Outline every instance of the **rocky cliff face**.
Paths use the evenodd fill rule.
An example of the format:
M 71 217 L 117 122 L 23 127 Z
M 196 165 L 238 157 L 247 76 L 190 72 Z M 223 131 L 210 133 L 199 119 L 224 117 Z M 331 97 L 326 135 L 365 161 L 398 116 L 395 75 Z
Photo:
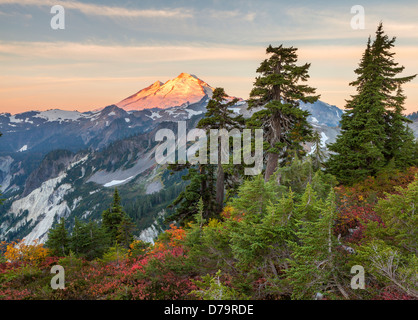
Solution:
M 26 181 L 22 195 L 24 197 L 31 193 L 35 189 L 41 186 L 42 182 L 49 180 L 56 177 L 65 171 L 65 170 L 74 158 L 74 154 L 70 151 L 66 150 L 57 150 L 51 152 L 47 154 L 43 160 L 38 168 L 37 168 L 31 173 Z

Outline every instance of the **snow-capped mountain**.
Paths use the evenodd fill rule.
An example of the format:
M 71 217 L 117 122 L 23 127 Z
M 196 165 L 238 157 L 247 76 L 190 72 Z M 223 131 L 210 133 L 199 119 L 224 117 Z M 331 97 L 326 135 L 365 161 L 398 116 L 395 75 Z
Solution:
M 99 219 L 102 211 L 110 204 L 102 199 L 111 198 L 113 187 L 129 188 L 130 203 L 135 203 L 138 198 L 145 199 L 156 193 L 162 201 L 147 210 L 147 215 L 138 222 L 139 230 L 138 237 L 151 242 L 161 229 L 159 222 L 165 218 L 167 205 L 172 202 L 180 191 L 179 187 L 183 182 L 178 175 L 168 177 L 162 168 L 156 164 L 153 154 L 156 143 L 154 139 L 156 130 L 169 127 L 176 131 L 176 121 L 187 121 L 189 129 L 193 128 L 205 112 L 205 108 L 212 94 L 213 88 L 196 77 L 188 74 L 182 74 L 176 78 L 165 83 L 156 83 L 150 91 L 148 87 L 139 91 L 133 104 L 125 108 L 111 105 L 100 110 L 85 112 L 57 110 L 33 111 L 12 115 L 8 113 L 0 114 L 0 130 L 3 134 L 0 140 L 0 179 L 1 191 L 8 199 L 4 205 L 0 207 L 0 239 L 13 239 L 25 237 L 28 242 L 34 239 L 45 241 L 48 230 L 57 219 L 65 216 L 71 227 L 75 217 L 86 219 Z M 168 189 L 168 195 L 158 195 Z
M 115 104 L 126 111 L 149 109 L 155 108 L 164 109 L 172 107 L 188 105 L 196 103 L 206 96 L 210 98 L 212 97 L 213 88 L 205 82 L 193 75 L 186 73 L 181 73 L 179 76 L 164 83 L 157 81 L 148 87 Z

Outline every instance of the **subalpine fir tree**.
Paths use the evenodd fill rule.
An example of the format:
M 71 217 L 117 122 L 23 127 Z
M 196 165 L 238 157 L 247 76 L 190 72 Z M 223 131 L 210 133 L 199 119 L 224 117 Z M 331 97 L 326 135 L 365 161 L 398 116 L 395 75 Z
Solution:
M 326 165 L 330 173 L 334 174 L 340 182 L 350 184 L 370 176 L 376 175 L 392 158 L 399 159 L 405 156 L 403 145 L 408 139 L 405 124 L 406 118 L 402 116 L 404 97 L 400 89 L 401 85 L 412 80 L 416 76 L 400 77 L 395 77 L 403 71 L 405 67 L 399 67 L 393 58 L 394 53 L 389 50 L 394 46 L 395 38 L 390 39 L 384 34 L 382 24 L 380 24 L 377 30 L 375 39 L 372 44 L 370 37 L 358 68 L 354 71 L 358 76 L 357 80 L 350 83 L 351 86 L 357 87 L 357 94 L 353 96 L 351 100 L 347 101 L 346 110 L 341 121 L 341 133 L 334 144 L 330 145 L 329 149 L 332 153 Z
M 206 219 L 217 216 L 218 209 L 217 211 L 215 184 L 215 166 L 207 164 L 200 164 L 193 166 L 189 163 L 185 164 L 170 164 L 168 168 L 174 172 L 177 171 L 188 170 L 187 174 L 183 175 L 182 179 L 190 182 L 182 192 L 178 196 L 169 207 L 175 208 L 175 213 L 166 219 L 169 221 L 175 221 L 183 225 L 184 224 L 193 220 L 194 215 L 198 212 L 198 204 L 201 197 L 203 201 L 203 218 Z
M 116 239 L 118 243 L 122 246 L 127 249 L 129 249 L 129 245 L 134 241 L 133 233 L 136 229 L 135 225 L 130 217 L 126 214 L 123 217 L 121 222 L 118 227 L 118 234 Z
M 89 221 L 88 223 L 81 221 L 76 217 L 75 223 L 70 240 L 70 248 L 77 256 L 81 256 L 87 259 L 91 260 L 102 256 L 107 249 L 109 245 L 109 238 L 105 230 L 94 221 Z
M 267 181 L 277 168 L 279 160 L 283 159 L 288 160 L 293 154 L 295 149 L 300 154 L 304 153 L 301 143 L 310 139 L 313 130 L 307 121 L 309 113 L 299 108 L 299 101 L 314 103 L 320 97 L 315 95 L 315 89 L 303 83 L 309 79 L 308 71 L 311 64 L 296 65 L 297 59 L 296 48 L 291 47 L 287 48 L 282 46 L 274 47 L 270 45 L 265 52 L 271 54 L 270 58 L 263 61 L 257 71 L 262 75 L 257 77 L 254 83 L 254 87 L 250 93 L 249 108 L 265 107 L 254 114 L 249 122 L 251 126 L 261 127 L 264 131 L 266 142 L 267 160 L 264 179 Z
M 293 251 L 289 260 L 290 266 L 287 272 L 287 276 L 293 288 L 292 299 L 313 299 L 316 293 L 323 294 L 326 290 L 331 289 L 336 286 L 345 297 L 346 293 L 339 283 L 335 272 L 336 248 L 337 242 L 333 232 L 333 226 L 336 213 L 335 196 L 333 191 L 331 191 L 325 204 L 321 201 L 319 201 L 312 189 L 308 186 L 300 204 L 299 204 L 297 213 L 299 220 L 296 224 L 297 228 L 296 235 L 298 240 L 291 243 Z
M 389 195 L 384 199 L 380 199 L 375 209 L 383 221 L 383 226 L 374 222 L 369 222 L 368 233 L 371 239 L 382 239 L 390 245 L 398 248 L 401 253 L 410 253 L 418 255 L 418 244 L 417 240 L 418 220 L 418 216 L 416 212 L 418 205 L 418 175 L 416 175 L 414 181 L 405 188 L 397 187 L 396 189 L 397 193 Z
M 272 181 L 265 182 L 262 176 L 258 175 L 251 179 L 245 180 L 239 189 L 237 197 L 231 199 L 230 204 L 237 212 L 241 213 L 255 221 L 259 221 L 263 215 L 265 215 L 267 206 L 272 203 L 276 203 L 278 199 L 278 195 L 281 195 L 286 189 L 286 187 L 278 185 L 275 181 L 271 180 Z
M 118 242 L 118 238 L 122 238 L 126 239 L 126 235 L 122 237 L 120 234 L 121 231 L 120 226 L 126 218 L 125 222 L 128 222 L 129 218 L 123 209 L 121 203 L 121 199 L 118 191 L 116 187 L 113 196 L 113 202 L 110 208 L 102 212 L 102 223 L 103 227 L 109 236 L 110 240 L 112 244 Z M 123 227 L 124 232 L 127 230 L 126 225 L 124 229 Z M 132 229 L 130 226 L 128 229 Z
M 313 142 L 312 148 L 314 149 L 311 155 L 313 168 L 315 170 L 322 169 L 323 166 L 325 161 L 325 153 L 322 149 L 321 137 L 320 136 L 318 131 L 314 131 L 313 136 L 312 142 Z
M 52 254 L 60 256 L 65 256 L 68 254 L 70 247 L 70 240 L 68 232 L 65 226 L 65 219 L 62 217 L 55 227 L 50 229 L 48 235 L 48 240 L 46 241 L 46 245 L 52 252 Z
M 213 91 L 213 95 L 207 106 L 207 111 L 204 118 L 199 121 L 197 127 L 206 130 L 208 134 L 210 129 L 220 130 L 224 129 L 228 131 L 237 128 L 243 127 L 244 123 L 244 119 L 241 115 L 237 116 L 233 116 L 234 112 L 229 108 L 238 102 L 238 98 L 231 99 L 227 101 L 228 96 L 225 92 L 223 88 L 217 88 Z M 225 173 L 221 161 L 222 150 L 221 149 L 221 144 L 218 140 L 217 174 L 216 179 L 216 201 L 219 213 L 222 210 L 224 198 L 225 182 Z M 228 152 L 228 159 L 229 157 L 229 150 L 225 150 Z
M 386 118 L 388 123 L 386 132 L 388 139 L 385 148 L 388 161 L 393 161 L 396 168 L 406 168 L 418 165 L 417 143 L 415 139 L 413 131 L 407 125 L 408 123 L 412 123 L 413 121 L 404 116 L 403 113 L 405 111 L 404 104 L 406 98 L 401 87 L 399 86 L 395 97 L 393 97 L 393 106 L 387 110 Z
M 76 216 L 70 240 L 70 250 L 77 255 L 81 254 L 83 250 L 83 247 L 86 242 L 86 235 L 83 229 L 83 223 L 84 222 L 80 221 Z
M 246 187 L 252 184 L 244 183 L 245 187 L 240 190 L 240 194 L 247 197 L 241 205 L 247 201 L 255 198 L 256 202 L 252 203 L 253 207 L 243 215 L 242 219 L 238 222 L 232 220 L 228 222 L 231 236 L 230 245 L 233 254 L 240 264 L 247 265 L 258 265 L 256 268 L 263 271 L 265 278 L 268 275 L 278 278 L 278 274 L 277 267 L 283 268 L 286 264 L 285 259 L 288 255 L 288 249 L 287 242 L 292 239 L 293 233 L 292 229 L 294 208 L 294 194 L 292 191 L 282 195 L 279 199 L 276 192 L 272 192 L 272 187 L 273 181 L 266 182 L 260 177 L 253 181 L 257 185 L 264 183 L 265 190 L 259 189 L 255 193 L 253 188 L 250 192 Z M 275 198 L 277 199 L 274 204 L 271 200 Z M 239 212 L 240 208 L 233 208 Z M 248 192 L 251 194 L 243 194 Z

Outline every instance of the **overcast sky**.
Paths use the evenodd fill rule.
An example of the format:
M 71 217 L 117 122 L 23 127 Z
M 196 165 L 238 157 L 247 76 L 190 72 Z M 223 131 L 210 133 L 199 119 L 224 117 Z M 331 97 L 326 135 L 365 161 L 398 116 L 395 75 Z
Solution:
M 28 110 L 44 110 L 54 108 L 83 111 L 101 108 L 119 101 L 158 80 L 165 82 L 183 72 L 194 74 L 214 87 L 224 87 L 228 94 L 248 98 L 260 62 L 266 58 L 265 49 L 270 44 L 298 47 L 299 63 L 311 62 L 309 85 L 316 87 L 322 101 L 342 107 L 355 89 L 347 84 L 356 78 L 353 70 L 357 67 L 369 35 L 373 36 L 379 22 L 383 21 L 384 29 L 390 37 L 397 36 L 395 60 L 406 67 L 404 75 L 418 74 L 418 3 L 414 1 L 345 1 L 338 4 L 333 1 L 282 1 L 274 0 L 240 1 L 236 0 L 114 1 L 0 0 L 0 112 L 16 113 Z M 418 111 L 418 78 L 405 86 L 407 112 Z M 53 30 L 50 25 L 52 5 L 61 4 L 65 9 L 65 30 Z M 365 29 L 353 30 L 350 23 L 353 15 L 350 10 L 353 5 L 362 5 L 365 10 Z

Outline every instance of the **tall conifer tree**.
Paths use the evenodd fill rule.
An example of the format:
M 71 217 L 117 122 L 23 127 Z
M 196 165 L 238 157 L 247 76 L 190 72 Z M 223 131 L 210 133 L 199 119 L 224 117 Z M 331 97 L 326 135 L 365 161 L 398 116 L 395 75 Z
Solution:
M 404 104 L 406 97 L 403 93 L 401 86 L 399 86 L 395 98 L 394 96 L 393 106 L 387 110 L 386 118 L 388 123 L 386 132 L 387 136 L 386 151 L 388 161 L 393 161 L 396 167 L 404 169 L 405 168 L 418 165 L 417 143 L 415 139 L 413 131 L 407 125 L 408 123 L 412 123 L 413 121 L 404 116 L 403 113 L 405 111 Z
M 207 133 L 212 129 L 220 130 L 224 129 L 228 131 L 235 128 L 241 128 L 244 124 L 244 119 L 241 115 L 233 116 L 234 112 L 228 108 L 236 104 L 239 100 L 236 98 L 228 100 L 228 96 L 225 92 L 223 88 L 217 88 L 213 91 L 213 95 L 207 106 L 207 111 L 204 118 L 200 120 L 197 126 L 199 128 L 205 129 Z M 221 160 L 221 153 L 222 155 L 221 144 L 218 140 L 218 151 L 216 185 L 216 201 L 219 213 L 222 210 L 224 198 L 225 182 L 225 175 Z
M 309 113 L 299 108 L 299 102 L 314 103 L 320 97 L 315 95 L 315 89 L 303 83 L 307 81 L 309 77 L 308 71 L 310 67 L 309 63 L 300 66 L 296 65 L 297 59 L 296 48 L 291 47 L 287 48 L 282 46 L 274 47 L 270 46 L 266 50 L 266 54 L 271 54 L 270 58 L 263 61 L 257 71 L 262 75 L 257 77 L 254 83 L 254 87 L 250 93 L 249 108 L 265 107 L 253 115 L 249 123 L 255 126 L 263 128 L 267 145 L 267 162 L 265 172 L 265 180 L 267 181 L 277 168 L 279 160 L 288 158 L 293 155 L 293 150 L 303 153 L 301 143 L 310 139 L 313 130 L 307 121 Z
M 407 120 L 402 114 L 405 97 L 400 89 L 401 85 L 412 80 L 416 76 L 395 77 L 405 69 L 399 66 L 393 59 L 394 53 L 389 50 L 394 46 L 395 38 L 390 39 L 384 34 L 382 24 L 380 24 L 376 32 L 376 37 L 372 44 L 370 37 L 359 65 L 355 72 L 359 77 L 349 85 L 357 87 L 357 94 L 352 96 L 351 100 L 347 101 L 346 110 L 341 121 L 341 133 L 334 144 L 330 145 L 329 149 L 332 153 L 327 164 L 328 171 L 333 174 L 343 183 L 352 183 L 376 174 L 387 164 L 390 159 L 400 159 L 405 155 L 403 146 L 405 142 L 411 141 L 411 137 L 408 133 L 405 124 Z
M 112 243 L 118 242 L 121 239 L 128 239 L 131 237 L 127 234 L 121 235 L 122 230 L 124 233 L 133 231 L 133 227 L 130 219 L 125 212 L 121 204 L 121 199 L 118 191 L 116 187 L 113 196 L 113 201 L 111 207 L 102 213 L 102 223 L 105 230 L 107 232 L 111 242 Z M 121 224 L 125 224 L 122 229 Z
M 70 240 L 68 233 L 65 227 L 65 220 L 62 216 L 59 223 L 55 227 L 50 229 L 48 235 L 48 239 L 45 245 L 51 250 L 54 255 L 65 256 L 69 252 Z

